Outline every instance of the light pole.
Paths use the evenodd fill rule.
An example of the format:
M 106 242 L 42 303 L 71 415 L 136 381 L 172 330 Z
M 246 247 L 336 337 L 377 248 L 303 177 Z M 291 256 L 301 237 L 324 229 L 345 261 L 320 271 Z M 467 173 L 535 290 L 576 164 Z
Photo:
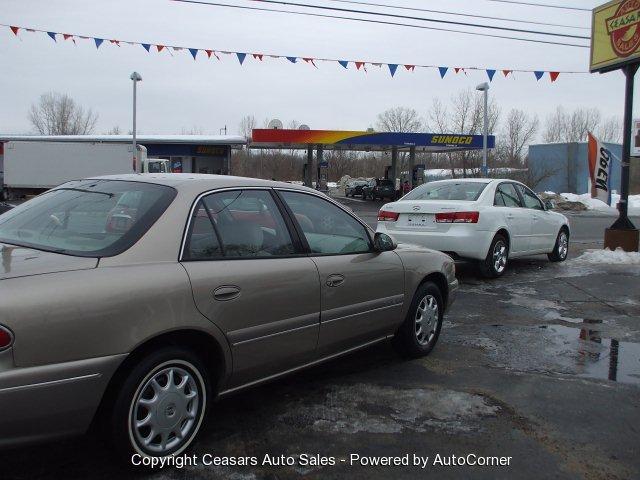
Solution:
M 133 163 L 133 169 L 135 173 L 137 170 L 137 155 L 136 132 L 136 90 L 137 82 L 142 81 L 142 77 L 139 73 L 134 71 L 129 78 L 133 81 L 133 118 L 132 139 L 132 143 L 133 149 L 132 153 Z M 142 168 L 140 170 L 142 173 Z
M 484 122 L 483 145 L 483 153 L 482 176 L 487 178 L 488 172 L 487 164 L 488 148 L 488 92 L 490 87 L 488 83 L 484 83 L 480 84 L 476 87 L 476 90 L 484 92 Z

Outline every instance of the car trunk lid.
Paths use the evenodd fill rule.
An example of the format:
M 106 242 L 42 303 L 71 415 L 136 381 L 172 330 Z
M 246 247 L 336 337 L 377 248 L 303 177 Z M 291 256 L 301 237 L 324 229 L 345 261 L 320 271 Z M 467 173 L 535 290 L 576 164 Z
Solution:
M 0 243 L 0 280 L 12 278 L 67 271 L 87 269 L 95 268 L 98 263 L 98 258 L 81 257 L 71 256 L 58 253 L 50 252 L 14 245 Z
M 391 203 L 383 206 L 381 210 L 392 212 L 399 214 L 396 221 L 385 222 L 387 229 L 445 232 L 451 227 L 452 223 L 436 223 L 436 214 L 443 213 L 479 211 L 477 202 L 453 200 L 443 200 L 413 201 L 409 200 Z

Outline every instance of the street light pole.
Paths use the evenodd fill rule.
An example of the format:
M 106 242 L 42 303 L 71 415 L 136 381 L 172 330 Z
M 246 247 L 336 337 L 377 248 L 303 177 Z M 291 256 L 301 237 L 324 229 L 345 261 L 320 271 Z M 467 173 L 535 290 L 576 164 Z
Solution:
M 483 145 L 483 153 L 482 176 L 487 178 L 488 172 L 487 164 L 488 150 L 488 98 L 489 84 L 485 82 L 477 86 L 476 90 L 484 92 L 484 122 Z
M 136 130 L 136 93 L 137 82 L 142 80 L 141 75 L 137 72 L 134 71 L 129 78 L 133 81 L 133 109 L 132 142 L 133 152 L 132 150 L 133 168 L 134 172 L 138 171 L 137 170 L 137 153 Z M 142 164 L 140 170 L 142 173 Z

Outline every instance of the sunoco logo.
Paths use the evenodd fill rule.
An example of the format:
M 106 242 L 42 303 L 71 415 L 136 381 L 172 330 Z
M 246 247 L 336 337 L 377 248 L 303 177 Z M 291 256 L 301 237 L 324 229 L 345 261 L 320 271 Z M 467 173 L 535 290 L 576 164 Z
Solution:
M 607 30 L 611 39 L 612 46 L 617 55 L 621 57 L 626 57 L 634 53 L 640 45 L 640 0 L 627 0 L 619 6 L 614 16 L 607 19 Z

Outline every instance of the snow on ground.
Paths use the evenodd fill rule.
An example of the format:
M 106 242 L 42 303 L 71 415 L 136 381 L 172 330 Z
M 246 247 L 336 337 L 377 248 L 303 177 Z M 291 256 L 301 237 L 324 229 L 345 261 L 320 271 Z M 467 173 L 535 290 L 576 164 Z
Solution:
M 608 212 L 617 212 L 616 206 L 620 199 L 620 195 L 616 193 L 612 194 L 611 206 L 597 199 L 591 198 L 590 193 L 583 194 L 561 193 L 560 195 L 568 201 L 579 202 L 583 203 L 587 208 L 589 210 L 594 210 Z M 640 213 L 640 195 L 629 195 L 629 213 Z
M 621 249 L 617 249 L 614 251 L 607 249 L 602 250 L 587 250 L 580 256 L 573 260 L 575 263 L 595 264 L 640 265 L 640 252 L 626 252 Z

